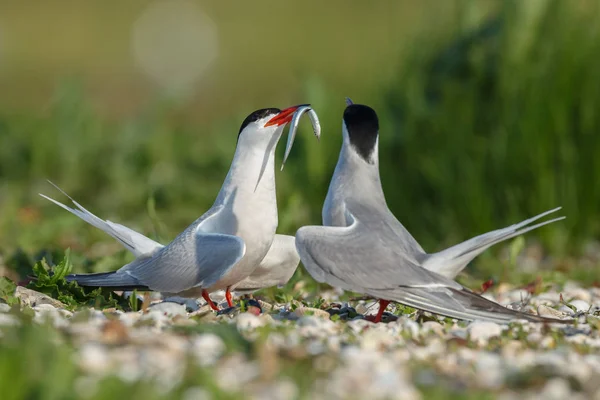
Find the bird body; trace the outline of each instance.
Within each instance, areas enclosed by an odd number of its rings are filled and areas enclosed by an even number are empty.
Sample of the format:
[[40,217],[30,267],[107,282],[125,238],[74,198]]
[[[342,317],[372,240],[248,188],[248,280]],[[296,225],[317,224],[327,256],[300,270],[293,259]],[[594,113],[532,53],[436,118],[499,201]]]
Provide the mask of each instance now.
[[296,235],[296,246],[304,266],[317,281],[358,293],[366,293],[380,299],[394,301],[422,310],[459,319],[474,320],[485,320],[502,323],[517,319],[541,322],[557,321],[508,309],[468,290],[451,279],[474,257],[490,246],[500,241],[562,218],[547,221],[537,225],[523,228],[527,224],[549,212],[502,230],[490,232],[438,253],[427,254],[401,223],[396,219],[387,206],[379,177],[378,154],[378,120],[375,111],[364,105],[349,105],[344,114],[342,148],[323,208],[323,226],[308,226],[300,228]]
[[[252,274],[268,253],[274,240],[278,222],[274,167],[276,146],[286,125],[298,109],[305,110],[309,106],[295,106],[282,111],[278,109],[263,109],[250,114],[242,124],[233,160],[229,171],[213,205],[207,212],[191,224],[170,243],[164,246],[122,225],[99,219],[72,199],[77,208],[71,208],[42,194],[42,196],[114,237],[136,256],[135,260],[114,272],[91,274],[75,274],[67,276],[67,280],[75,281],[84,286],[98,286],[123,289],[143,288],[181,296],[196,297],[201,294],[211,303],[207,293],[225,288],[231,306],[230,291]],[[289,141],[287,153],[294,142]],[[313,111],[310,118],[317,118]]]
[[253,292],[268,287],[285,285],[290,279],[294,273],[300,261],[300,258],[295,247],[295,237],[293,236],[276,234],[274,239],[268,252],[250,276],[249,276],[235,286],[236,292],[243,293]]

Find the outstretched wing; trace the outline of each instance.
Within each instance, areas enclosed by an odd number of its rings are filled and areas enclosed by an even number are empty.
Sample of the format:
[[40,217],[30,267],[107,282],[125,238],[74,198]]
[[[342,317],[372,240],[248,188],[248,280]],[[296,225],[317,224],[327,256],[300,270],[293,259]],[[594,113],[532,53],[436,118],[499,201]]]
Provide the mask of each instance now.
[[477,236],[466,241],[439,252],[428,255],[426,260],[423,263],[423,267],[429,270],[443,275],[450,278],[454,278],[457,274],[465,268],[469,262],[491,246],[551,223],[562,220],[566,217],[560,217],[541,222],[534,225],[529,225],[547,215],[556,212],[562,208],[558,207],[508,227],[488,232]]
[[372,212],[355,205],[351,210],[347,208],[352,225],[345,227],[327,227],[311,226],[300,228],[296,235],[296,246],[305,267],[316,280],[356,292],[369,294],[375,297],[398,302],[419,309],[455,318],[471,320],[488,320],[501,323],[516,319],[524,319],[540,321],[563,322],[543,318],[510,310],[470,291],[454,281],[427,270],[413,262],[393,244],[399,239],[393,235],[387,223],[376,224],[377,219]]
[[101,219],[86,209],[60,188],[52,182],[48,181],[51,184],[58,190],[71,200],[76,207],[76,209],[59,202],[41,193],[40,196],[52,202],[62,208],[77,216],[91,225],[103,231],[111,236],[121,243],[125,248],[138,257],[144,254],[149,254],[163,247],[163,245],[123,225],[106,220]]

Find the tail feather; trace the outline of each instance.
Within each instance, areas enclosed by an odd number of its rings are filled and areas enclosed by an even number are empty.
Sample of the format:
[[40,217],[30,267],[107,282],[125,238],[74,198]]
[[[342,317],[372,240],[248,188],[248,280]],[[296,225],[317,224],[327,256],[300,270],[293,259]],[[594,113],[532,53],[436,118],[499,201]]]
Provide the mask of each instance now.
[[74,274],[68,275],[64,278],[69,282],[77,282],[80,286],[91,287],[98,287],[109,288],[113,290],[122,290],[127,291],[136,290],[150,290],[148,287],[142,284],[135,278],[125,273],[117,271],[108,272],[85,274]]
[[454,278],[461,271],[465,268],[467,264],[477,256],[490,247],[498,243],[554,222],[565,219],[565,217],[559,217],[530,226],[526,226],[533,222],[551,213],[558,211],[562,207],[558,207],[518,223],[505,228],[496,230],[477,236],[459,244],[442,251],[429,255],[423,264],[424,268],[442,275],[449,278]]
[[425,287],[403,287],[390,290],[372,289],[366,292],[379,298],[395,301],[408,306],[452,318],[474,321],[474,320],[487,321],[504,324],[517,320],[524,320],[541,323],[562,323],[567,324],[574,323],[573,319],[559,319],[549,318],[510,309],[483,297],[465,288],[447,288],[441,291],[433,291]]
[[62,208],[77,216],[91,225],[105,232],[120,242],[120,243],[137,257],[144,254],[149,254],[158,249],[164,246],[131,229],[120,224],[107,221],[101,219],[86,209],[60,188],[50,181],[47,181],[51,184],[58,190],[71,200],[71,201],[78,209],[71,208],[41,193],[40,196],[52,202]]

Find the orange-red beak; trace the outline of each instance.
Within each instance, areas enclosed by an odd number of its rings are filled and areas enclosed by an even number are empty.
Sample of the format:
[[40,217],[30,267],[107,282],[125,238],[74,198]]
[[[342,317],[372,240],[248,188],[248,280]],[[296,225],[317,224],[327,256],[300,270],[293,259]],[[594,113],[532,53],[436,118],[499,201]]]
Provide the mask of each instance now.
[[270,119],[267,123],[265,123],[264,127],[275,125],[280,126],[290,122],[292,119],[294,114],[298,108],[303,105],[296,105],[298,106],[293,106],[285,109],[281,111],[276,115]]

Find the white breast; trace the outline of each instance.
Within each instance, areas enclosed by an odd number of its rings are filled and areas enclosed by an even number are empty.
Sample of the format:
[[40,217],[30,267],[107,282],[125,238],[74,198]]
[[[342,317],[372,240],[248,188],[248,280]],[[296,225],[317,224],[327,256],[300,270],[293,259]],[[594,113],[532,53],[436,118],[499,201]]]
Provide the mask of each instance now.
[[216,202],[225,202],[225,209],[214,228],[219,232],[239,236],[244,240],[246,247],[246,252],[243,258],[219,281],[209,291],[224,289],[237,283],[249,276],[268,252],[275,235],[278,221],[274,172],[274,153],[268,154],[250,150],[237,152],[229,172]]

